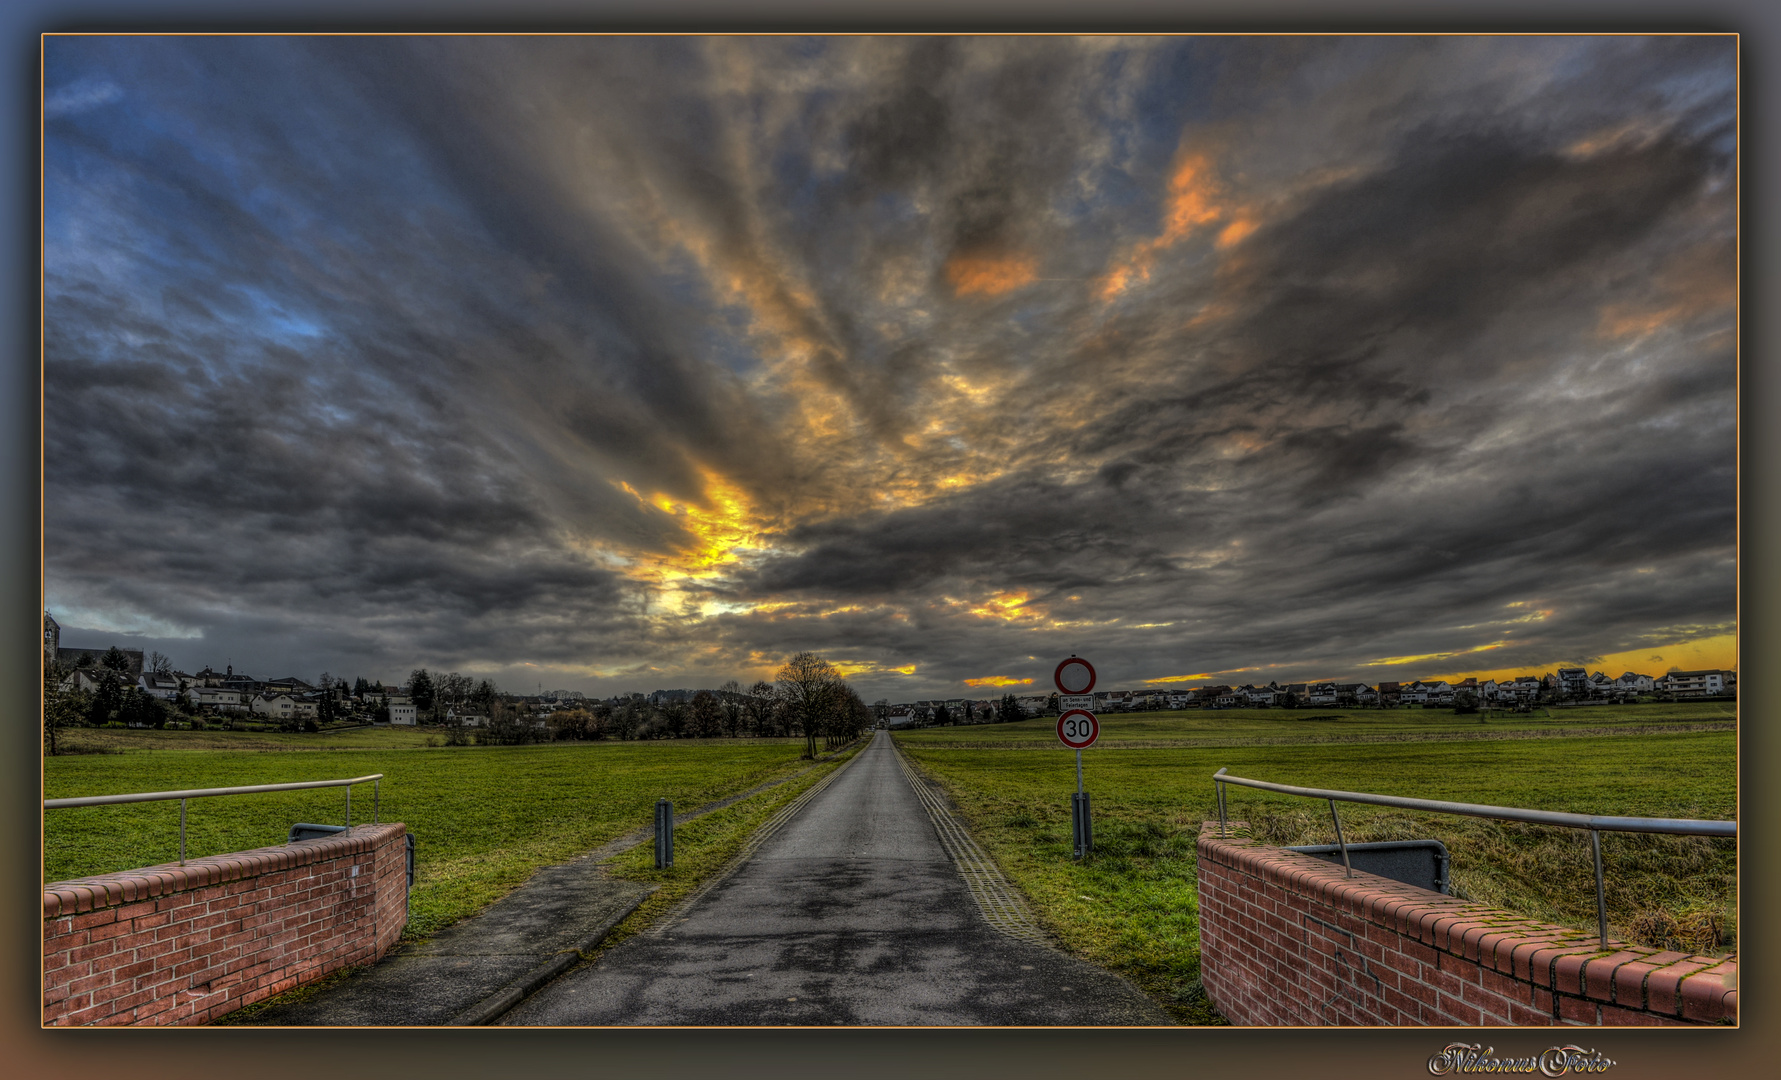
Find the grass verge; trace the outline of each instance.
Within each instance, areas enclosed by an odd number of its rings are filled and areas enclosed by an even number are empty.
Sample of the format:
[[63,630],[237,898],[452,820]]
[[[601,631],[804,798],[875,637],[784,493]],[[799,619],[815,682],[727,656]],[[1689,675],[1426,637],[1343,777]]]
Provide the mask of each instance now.
[[[379,817],[405,822],[417,838],[417,868],[406,939],[425,937],[503,897],[540,867],[559,863],[650,823],[658,796],[691,809],[807,769],[800,740],[688,740],[667,742],[562,744],[528,747],[435,748],[404,746],[272,754],[253,751],[197,751],[57,757],[44,760],[46,798],[337,778],[383,772]],[[54,881],[169,862],[178,858],[178,803],[165,802],[47,811],[44,817],[44,880]],[[341,788],[193,800],[188,807],[188,856],[195,857],[281,844],[294,822],[339,823],[345,818]],[[371,820],[370,785],[361,785],[353,802],[354,821]]]
[[604,938],[600,948],[584,958],[590,961],[650,926],[727,865],[756,831],[787,804],[850,761],[870,742],[869,738],[824,760],[793,780],[677,827],[674,831],[674,866],[664,870],[654,869],[653,844],[642,844],[607,861],[610,873],[622,879],[659,885],[658,890]]
[[[1195,847],[1200,822],[1217,816],[1211,774],[1223,766],[1238,775],[1290,784],[1600,814],[1720,819],[1736,815],[1735,732],[1690,732],[1539,739],[1138,749],[1096,748],[1085,753],[1086,787],[1093,799],[1096,850],[1080,863],[1071,859],[1068,797],[1075,784],[1071,756],[959,747],[924,731],[897,735],[899,747],[947,790],[979,841],[1030,899],[1040,920],[1072,953],[1131,978],[1183,1023],[1218,1023],[1200,990]],[[1345,805],[1343,827],[1351,840],[1438,838],[1453,854],[1452,878],[1459,894],[1533,917],[1586,929],[1594,928],[1594,890],[1587,835],[1481,820]],[[1668,933],[1673,942],[1713,943],[1710,953],[1735,946],[1736,851],[1729,841],[1613,835],[1603,842],[1611,931],[1637,941],[1640,933]],[[1334,842],[1326,805],[1232,787],[1231,814],[1252,822],[1259,837],[1278,844]]]

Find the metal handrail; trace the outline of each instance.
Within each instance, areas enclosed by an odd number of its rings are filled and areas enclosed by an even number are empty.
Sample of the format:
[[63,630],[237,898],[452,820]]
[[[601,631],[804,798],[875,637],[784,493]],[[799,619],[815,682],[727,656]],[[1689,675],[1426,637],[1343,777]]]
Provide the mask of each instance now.
[[1347,877],[1352,877],[1352,869],[1335,804],[1339,801],[1582,829],[1590,832],[1595,876],[1599,939],[1602,948],[1608,945],[1604,879],[1600,845],[1600,832],[1621,832],[1696,835],[1736,839],[1737,821],[1601,816],[1393,796],[1286,785],[1227,775],[1227,768],[1220,768],[1213,776],[1216,788],[1221,838],[1228,836],[1225,784],[1229,783],[1273,792],[1328,801]]
[[157,801],[180,801],[180,865],[186,864],[186,802],[193,798],[336,787],[346,787],[345,826],[351,828],[351,790],[353,785],[371,781],[374,785],[374,824],[379,823],[380,801],[380,782],[384,775],[380,773],[354,778],[274,784],[83,797],[43,800],[44,810]]

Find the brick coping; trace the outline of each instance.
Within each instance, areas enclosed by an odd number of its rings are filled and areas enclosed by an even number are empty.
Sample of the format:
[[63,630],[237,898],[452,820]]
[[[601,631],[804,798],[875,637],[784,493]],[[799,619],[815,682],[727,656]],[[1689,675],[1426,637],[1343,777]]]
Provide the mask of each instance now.
[[372,852],[393,832],[406,833],[404,823],[356,824],[349,831],[315,839],[187,860],[183,866],[176,862],[43,885],[43,919],[51,919],[275,872],[334,858]]
[[1477,902],[1447,896],[1358,870],[1348,877],[1344,867],[1316,857],[1261,843],[1248,836],[1246,822],[1229,822],[1229,836],[1220,838],[1218,821],[1203,821],[1197,845],[1199,859],[1253,875],[1287,891],[1310,895],[1343,912],[1447,954],[1552,992],[1704,1023],[1734,1022],[1737,1015],[1737,960],[1661,950],[1610,939],[1605,950],[1595,934],[1540,922]]

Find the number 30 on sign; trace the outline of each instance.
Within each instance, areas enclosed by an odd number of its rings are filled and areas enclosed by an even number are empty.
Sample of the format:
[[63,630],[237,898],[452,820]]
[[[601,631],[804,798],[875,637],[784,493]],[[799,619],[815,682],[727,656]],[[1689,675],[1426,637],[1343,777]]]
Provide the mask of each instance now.
[[1079,750],[1092,746],[1098,737],[1098,720],[1092,712],[1080,709],[1065,710],[1059,717],[1057,724],[1057,736],[1066,747]]

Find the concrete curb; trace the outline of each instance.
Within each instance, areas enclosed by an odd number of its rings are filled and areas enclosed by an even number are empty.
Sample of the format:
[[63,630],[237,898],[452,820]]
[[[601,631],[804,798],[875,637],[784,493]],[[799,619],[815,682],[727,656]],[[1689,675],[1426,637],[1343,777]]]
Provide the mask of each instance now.
[[517,1005],[526,997],[579,962],[659,888],[658,886],[638,896],[610,917],[585,938],[529,971],[511,984],[460,1013],[449,1022],[449,1026],[476,1026],[487,1025]]

